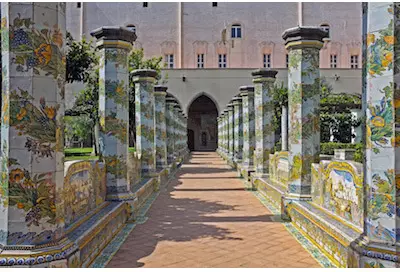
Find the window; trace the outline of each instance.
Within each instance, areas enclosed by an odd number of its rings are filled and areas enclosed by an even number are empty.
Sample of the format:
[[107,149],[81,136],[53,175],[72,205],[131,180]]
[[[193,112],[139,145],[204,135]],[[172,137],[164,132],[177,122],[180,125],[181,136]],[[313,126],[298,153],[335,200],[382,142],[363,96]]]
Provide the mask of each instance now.
[[143,7],[148,7],[148,2],[143,2]]
[[125,27],[131,30],[131,31],[136,32],[136,28],[135,25],[131,24],[130,24]]
[[204,54],[198,54],[197,57],[197,68],[204,68]]
[[237,24],[233,25],[232,24],[231,33],[231,37],[234,38],[240,38],[242,37],[241,32],[241,25]]
[[217,7],[218,5],[218,3],[216,2],[212,2],[212,7]]
[[81,2],[77,2],[77,8],[81,8]]
[[289,56],[290,55],[286,54],[286,66],[288,69],[289,65]]
[[167,68],[174,68],[174,55],[172,54],[168,54],[166,55],[165,56],[165,61]]
[[330,26],[327,24],[321,24],[320,27],[324,30],[328,32],[328,34],[327,39],[330,39]]
[[218,64],[219,68],[226,68],[226,54],[219,54],[218,57]]
[[264,68],[271,68],[271,54],[264,54],[263,57],[263,62]]
[[332,54],[331,56],[330,54],[330,67],[333,68],[337,68],[337,55]]
[[358,55],[351,55],[350,61],[350,65],[352,69],[357,69],[358,67]]

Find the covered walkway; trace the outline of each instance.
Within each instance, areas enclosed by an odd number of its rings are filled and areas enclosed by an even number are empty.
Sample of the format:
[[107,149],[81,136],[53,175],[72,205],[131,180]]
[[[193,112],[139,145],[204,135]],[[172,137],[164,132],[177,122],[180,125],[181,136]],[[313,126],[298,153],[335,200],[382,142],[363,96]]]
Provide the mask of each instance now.
[[284,267],[321,267],[318,263],[297,241],[286,229],[277,216],[268,210],[250,191],[246,191],[244,186],[235,171],[231,170],[215,152],[193,152],[190,160],[181,167],[176,176],[161,192],[147,214],[148,220],[143,224],[137,225],[109,263],[108,267]]

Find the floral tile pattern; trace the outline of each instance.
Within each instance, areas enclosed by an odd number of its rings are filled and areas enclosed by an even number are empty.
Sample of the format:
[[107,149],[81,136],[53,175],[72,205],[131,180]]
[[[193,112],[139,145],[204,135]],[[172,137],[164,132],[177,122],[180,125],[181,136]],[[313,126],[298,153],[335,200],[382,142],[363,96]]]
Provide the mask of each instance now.
[[2,52],[2,93],[1,134],[2,144],[0,186],[0,213],[9,218],[0,222],[0,245],[39,245],[52,242],[63,235],[64,223],[63,179],[64,142],[63,133],[65,70],[65,3],[41,3],[18,4],[2,2],[1,6],[2,16],[1,20]]
[[155,92],[155,111],[156,133],[156,161],[157,167],[161,168],[167,166],[167,133],[166,128],[167,128],[165,112],[166,104],[166,92],[160,92]]
[[255,145],[255,124],[254,101],[254,91],[245,91],[241,93],[243,106],[243,165],[248,166],[253,166],[253,160]]
[[141,78],[139,76],[135,84],[135,95],[136,141],[136,151],[141,159],[141,167],[143,176],[150,175],[155,172],[156,167],[155,146],[155,135],[154,112],[154,78]]
[[173,125],[174,119],[173,115],[174,113],[174,102],[170,101],[167,101],[166,106],[166,122],[167,126],[166,130],[167,136],[166,140],[167,142],[168,164],[172,163],[174,159],[174,147],[175,143],[174,138],[174,129]]
[[128,156],[128,113],[129,109],[128,102],[128,88],[129,76],[127,68],[127,49],[120,48],[105,47],[100,50],[101,60],[100,67],[99,102],[100,124],[100,147],[101,153],[106,165],[107,192],[111,195],[128,192],[128,187],[127,169],[126,165]]
[[235,150],[234,158],[235,162],[241,162],[242,158],[243,142],[243,114],[242,103],[242,99],[238,97],[233,101],[234,109],[234,125],[235,123],[234,130],[234,152]]
[[297,195],[305,194],[310,196],[311,188],[311,164],[319,161],[320,143],[319,114],[320,90],[319,67],[319,49],[310,47],[289,49],[289,70],[288,83],[289,89],[288,93],[289,107],[289,179],[288,190],[290,194]]
[[274,152],[275,139],[275,134],[272,123],[274,114],[274,104],[272,100],[272,90],[275,79],[273,78],[261,78],[253,80],[255,89],[254,93],[255,115],[255,153],[254,157],[255,171],[258,174],[265,174],[269,172],[269,155]]
[[[398,86],[400,63],[398,44],[400,16],[400,4],[396,3],[368,3],[363,10],[365,19],[367,15],[368,20],[364,20],[364,29],[366,61],[364,75],[366,76],[364,89],[366,108],[366,169],[365,173],[367,200],[367,215],[364,228],[370,240],[382,243],[400,243],[400,228],[399,224],[400,212],[400,168],[396,158],[400,151],[399,146],[399,124],[400,92]],[[363,261],[364,267],[374,267],[389,266],[384,262],[371,261]]]
[[228,129],[229,147],[229,159],[232,160],[233,160],[234,155],[235,151],[234,146],[235,139],[234,138],[234,128],[235,124],[234,113],[233,105],[228,105]]

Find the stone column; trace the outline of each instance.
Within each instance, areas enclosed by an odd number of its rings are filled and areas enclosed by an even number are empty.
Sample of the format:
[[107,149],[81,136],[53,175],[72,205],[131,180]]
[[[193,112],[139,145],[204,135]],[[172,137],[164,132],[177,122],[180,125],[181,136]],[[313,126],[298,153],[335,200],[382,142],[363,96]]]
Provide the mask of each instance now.
[[400,54],[398,50],[400,35],[398,31],[400,7],[399,3],[370,3],[363,3],[363,45],[365,60],[363,64],[363,97],[366,113],[366,145],[364,167],[364,198],[366,202],[364,214],[364,232],[360,240],[352,244],[358,255],[349,266],[356,267],[389,267],[394,268],[399,267],[400,223],[400,157],[400,113],[399,108],[400,80],[397,67]]
[[167,98],[166,103],[166,107],[167,127],[167,157],[168,163],[169,165],[173,163],[174,161],[175,145],[174,124],[174,108],[176,104],[175,100],[171,98]]
[[136,41],[136,36],[134,32],[126,28],[120,27],[103,27],[92,31],[91,35],[97,39],[97,45],[100,55],[99,86],[99,104],[100,126],[100,142],[102,143],[101,156],[106,161],[107,199],[119,199],[130,192],[129,183],[127,177],[127,164],[129,141],[128,137],[129,121],[129,83],[128,60],[128,54],[132,47],[132,42]]
[[234,117],[234,109],[233,104],[228,104],[228,126],[229,126],[228,130],[230,146],[229,147],[229,160],[232,161],[234,160],[234,155],[235,151],[234,146],[234,128],[235,124]]
[[141,162],[142,176],[146,178],[155,176],[156,166],[155,135],[155,113],[154,101],[155,103],[154,94],[154,84],[157,73],[155,70],[146,69],[132,70],[132,76],[135,87],[135,101],[136,133],[136,151],[138,154]]
[[283,151],[287,151],[288,149],[288,111],[287,106],[282,106],[281,121],[281,150]]
[[275,131],[273,126],[274,108],[274,102],[272,96],[272,94],[277,72],[276,70],[259,69],[252,72],[254,89],[255,127],[255,171],[257,175],[269,174],[269,155],[274,153],[275,137]]
[[327,32],[317,27],[297,27],[286,30],[282,35],[285,42],[286,48],[289,52],[288,85],[289,116],[289,175],[287,199],[310,199],[311,189],[311,163],[319,163],[320,145],[319,115],[320,106],[320,81],[319,58],[319,51],[323,45],[323,38],[327,37]]
[[155,104],[155,111],[156,133],[156,164],[157,168],[161,168],[162,169],[168,166],[167,159],[167,142],[166,119],[166,115],[165,117],[167,86],[154,86]]
[[255,119],[254,108],[254,87],[250,86],[241,86],[240,89],[240,94],[242,98],[243,120],[243,152],[242,165],[247,169],[252,169],[254,166],[253,161],[255,145],[255,122],[254,117]]
[[[64,121],[64,101],[66,65],[65,60],[66,27],[65,12],[65,3],[23,3],[1,2],[2,30],[2,101],[1,124],[1,165],[0,194],[0,229],[1,265],[34,264],[29,261],[37,258],[29,255],[33,246],[54,245],[64,236]],[[38,254],[50,254],[46,248],[41,248]],[[53,251],[60,254],[59,249],[54,246]],[[2,255],[8,253],[15,257]],[[46,43],[37,42],[46,39]]]
[[234,112],[235,127],[234,132],[234,147],[235,153],[234,160],[237,164],[242,162],[243,138],[243,121],[242,98],[237,96],[233,98]]

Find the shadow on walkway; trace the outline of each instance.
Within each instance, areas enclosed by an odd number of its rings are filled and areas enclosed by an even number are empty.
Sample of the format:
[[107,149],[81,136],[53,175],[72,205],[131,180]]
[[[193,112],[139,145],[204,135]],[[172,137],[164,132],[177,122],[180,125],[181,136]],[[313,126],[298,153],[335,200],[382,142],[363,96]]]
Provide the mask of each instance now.
[[[251,226],[259,222],[279,222],[279,216],[258,212],[264,208],[257,206],[259,211],[248,215],[247,211],[252,209],[243,198],[249,199],[254,196],[248,195],[241,183],[233,179],[232,170],[222,166],[220,168],[210,167],[203,164],[203,167],[191,167],[194,163],[190,161],[182,166],[178,171],[175,178],[171,181],[167,188],[162,188],[160,194],[147,213],[148,220],[142,224],[138,224],[135,229],[131,232],[124,243],[110,262],[107,267],[144,267],[142,266],[164,267],[174,263],[183,262],[187,260],[182,257],[191,246],[186,243],[175,243],[193,241],[195,248],[213,249],[206,241],[238,241],[237,245],[241,245],[244,235],[230,229],[229,223],[241,223],[238,228],[245,230],[242,226]],[[195,153],[195,163],[197,164],[205,158],[215,159],[216,155],[210,157],[210,154]],[[229,201],[211,201],[207,199],[229,199]],[[202,253],[193,251],[193,258]],[[190,265],[182,263],[181,267],[190,267]],[[241,204],[237,205],[226,204],[236,202]],[[203,174],[198,178],[195,174]],[[224,251],[215,247],[216,251]],[[239,198],[241,201],[231,201]],[[254,226],[255,231],[259,228]]]

